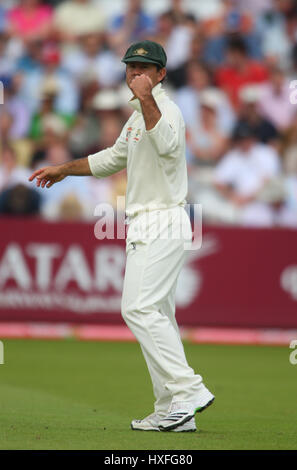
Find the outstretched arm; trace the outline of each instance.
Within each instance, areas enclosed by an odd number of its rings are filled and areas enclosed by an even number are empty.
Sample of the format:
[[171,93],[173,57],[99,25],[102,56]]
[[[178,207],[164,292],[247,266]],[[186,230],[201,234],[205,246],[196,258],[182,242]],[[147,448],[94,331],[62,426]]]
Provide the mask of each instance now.
[[36,185],[43,188],[45,187],[49,188],[54,184],[63,180],[67,176],[73,175],[74,176],[85,176],[92,175],[88,161],[88,158],[80,158],[82,159],[73,160],[61,165],[49,166],[41,168],[37,170],[29,177],[29,181],[33,181],[36,177]]

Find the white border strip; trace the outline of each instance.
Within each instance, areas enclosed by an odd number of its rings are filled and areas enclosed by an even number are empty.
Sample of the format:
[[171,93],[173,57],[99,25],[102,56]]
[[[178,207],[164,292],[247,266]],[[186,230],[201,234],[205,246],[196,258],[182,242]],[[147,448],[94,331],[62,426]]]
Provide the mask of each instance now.
[[[57,323],[8,322],[4,323],[0,323],[0,338],[22,338],[45,339],[64,339],[69,338],[90,341],[136,341],[135,337],[126,326],[118,325],[66,324]],[[291,342],[297,338],[297,329],[285,329],[229,328],[200,327],[190,328],[183,327],[180,328],[182,339],[193,344],[225,344],[256,345],[271,345],[288,346]]]

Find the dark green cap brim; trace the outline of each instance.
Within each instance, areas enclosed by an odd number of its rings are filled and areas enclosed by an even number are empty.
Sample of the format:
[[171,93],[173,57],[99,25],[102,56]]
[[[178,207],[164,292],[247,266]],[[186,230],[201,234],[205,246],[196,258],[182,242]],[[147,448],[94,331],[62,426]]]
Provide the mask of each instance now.
[[134,56],[124,59],[120,60],[124,63],[136,62],[151,63],[159,66],[162,68],[165,66],[163,65],[158,62],[142,56],[132,55]]

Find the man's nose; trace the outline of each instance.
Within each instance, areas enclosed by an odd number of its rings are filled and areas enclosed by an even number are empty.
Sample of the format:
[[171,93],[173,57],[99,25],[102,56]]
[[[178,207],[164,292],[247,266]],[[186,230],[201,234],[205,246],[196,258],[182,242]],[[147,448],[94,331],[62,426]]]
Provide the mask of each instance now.
[[136,76],[140,76],[142,74],[142,70],[139,68],[135,68],[133,71],[133,75]]

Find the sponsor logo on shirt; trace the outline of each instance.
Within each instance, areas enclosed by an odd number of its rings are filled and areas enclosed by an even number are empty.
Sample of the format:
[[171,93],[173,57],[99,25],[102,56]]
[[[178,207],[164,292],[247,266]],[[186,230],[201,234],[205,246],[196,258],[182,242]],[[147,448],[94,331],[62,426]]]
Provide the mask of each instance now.
[[[140,139],[141,133],[141,128],[137,129],[134,136],[133,137],[133,142],[137,143]],[[133,129],[134,128],[131,127],[127,128],[126,137],[126,142],[128,142],[131,136]]]
[[139,139],[141,134],[141,129],[137,129],[137,130],[134,137],[133,136],[133,140],[136,142],[140,140]]
[[131,133],[133,129],[134,128],[130,127],[127,129],[126,136],[126,142],[128,142],[131,135]]

